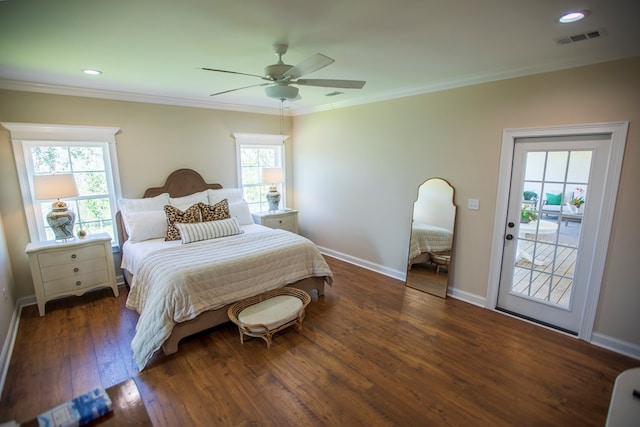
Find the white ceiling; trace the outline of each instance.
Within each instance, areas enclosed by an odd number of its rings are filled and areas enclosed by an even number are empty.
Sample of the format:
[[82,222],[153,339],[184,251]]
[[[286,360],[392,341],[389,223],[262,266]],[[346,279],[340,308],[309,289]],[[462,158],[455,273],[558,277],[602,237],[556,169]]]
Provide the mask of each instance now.
[[[287,42],[290,47],[284,62],[294,65],[318,52],[335,59],[335,63],[305,78],[367,80],[363,90],[342,89],[343,95],[326,97],[334,89],[300,86],[301,100],[284,104],[294,115],[443,89],[640,55],[640,0],[337,0],[173,0],[0,0],[0,88],[260,112],[277,112],[281,102],[266,97],[262,86],[213,97],[211,93],[263,82],[259,78],[198,70],[207,67],[261,75],[265,66],[277,62],[271,46],[276,42]],[[592,13],[579,24],[558,24],[557,19],[563,12],[585,8]],[[601,37],[559,46],[557,39],[594,30],[600,31]],[[80,72],[85,68],[97,68],[104,74],[90,77]]]

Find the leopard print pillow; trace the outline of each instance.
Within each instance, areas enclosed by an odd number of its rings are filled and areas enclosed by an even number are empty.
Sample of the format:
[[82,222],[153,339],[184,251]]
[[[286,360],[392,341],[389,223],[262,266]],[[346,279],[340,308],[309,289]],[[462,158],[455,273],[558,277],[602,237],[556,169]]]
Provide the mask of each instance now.
[[202,220],[204,222],[214,221],[226,219],[230,218],[229,208],[227,199],[223,199],[223,200],[213,205],[208,205],[204,203],[199,203]]
[[167,234],[164,241],[181,240],[180,232],[174,224],[177,223],[194,223],[201,222],[200,207],[200,203],[193,205],[183,212],[174,206],[165,205],[164,208],[167,220]]

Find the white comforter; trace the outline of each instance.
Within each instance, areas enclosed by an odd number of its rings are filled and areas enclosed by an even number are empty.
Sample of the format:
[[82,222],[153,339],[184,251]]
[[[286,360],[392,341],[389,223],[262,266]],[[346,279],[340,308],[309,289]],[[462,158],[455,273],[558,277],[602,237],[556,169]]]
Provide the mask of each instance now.
[[315,244],[303,237],[283,230],[270,230],[269,232],[237,235],[167,248],[156,251],[140,262],[133,278],[126,306],[137,311],[140,315],[132,343],[134,359],[140,370],[144,369],[148,361],[170,335],[175,324],[193,319],[204,311],[217,309],[236,301],[310,277],[327,277],[327,282],[331,285],[332,273]]
[[414,223],[412,227],[409,258],[410,260],[421,253],[428,252],[439,252],[451,250],[453,234],[450,230],[428,224],[420,223]]

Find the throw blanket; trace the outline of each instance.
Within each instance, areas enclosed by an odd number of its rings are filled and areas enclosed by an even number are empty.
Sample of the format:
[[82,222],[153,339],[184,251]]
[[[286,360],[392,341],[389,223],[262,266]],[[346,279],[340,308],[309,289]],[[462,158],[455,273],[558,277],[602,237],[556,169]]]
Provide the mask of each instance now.
[[188,244],[156,251],[140,263],[138,274],[134,275],[126,304],[127,308],[134,309],[140,314],[132,344],[133,355],[138,368],[142,370],[152,356],[170,335],[175,324],[193,319],[205,311],[221,308],[231,303],[310,277],[325,277],[328,284],[332,283],[332,273],[317,247],[309,240],[301,236],[281,230],[273,230],[268,232],[237,235]]
[[413,223],[410,243],[409,260],[422,253],[427,252],[439,252],[451,250],[452,244],[453,233],[446,229],[428,224],[418,223]]

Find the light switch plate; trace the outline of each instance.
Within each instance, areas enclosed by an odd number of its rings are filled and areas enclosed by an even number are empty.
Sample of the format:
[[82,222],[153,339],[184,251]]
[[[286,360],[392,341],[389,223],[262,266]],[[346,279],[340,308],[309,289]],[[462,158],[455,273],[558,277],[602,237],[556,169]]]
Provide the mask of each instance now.
[[468,199],[468,209],[471,210],[479,210],[479,200],[477,199]]

